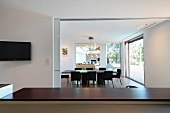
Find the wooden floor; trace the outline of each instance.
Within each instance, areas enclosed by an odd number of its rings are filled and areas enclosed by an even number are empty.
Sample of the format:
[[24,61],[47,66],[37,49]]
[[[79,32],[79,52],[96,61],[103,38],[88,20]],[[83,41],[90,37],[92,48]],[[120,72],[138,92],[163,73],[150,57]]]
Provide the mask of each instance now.
[[[121,77],[122,85],[120,83],[119,79],[113,78],[114,89],[115,88],[125,88],[125,87],[130,85],[135,86],[139,88],[144,88],[144,86],[129,79],[125,77]],[[88,86],[84,86],[80,85],[78,87],[87,87],[94,88],[92,87],[96,88],[98,87],[102,88],[100,87],[107,88],[113,88],[112,82],[110,80],[108,84],[107,80],[105,83],[107,84],[103,85],[92,85],[92,84]],[[63,78],[62,80],[61,87],[63,88],[68,87],[72,88],[76,88],[77,86],[75,83],[71,83],[70,81],[70,77],[69,79],[69,83],[67,86],[67,79]]]

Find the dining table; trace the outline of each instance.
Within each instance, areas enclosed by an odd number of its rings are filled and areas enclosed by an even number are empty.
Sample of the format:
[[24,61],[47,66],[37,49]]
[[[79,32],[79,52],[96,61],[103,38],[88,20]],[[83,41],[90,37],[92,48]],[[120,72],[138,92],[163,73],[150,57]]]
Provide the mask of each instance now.
[[[66,70],[61,73],[63,74],[71,74],[72,71],[80,72],[81,74],[81,84],[83,85],[87,85],[87,80],[86,76],[87,72],[92,72],[92,71],[96,72],[97,84],[98,85],[103,85],[103,79],[102,81],[101,77],[104,72],[105,71],[111,71],[113,70]],[[117,71],[113,71],[113,76],[114,75],[116,75]]]

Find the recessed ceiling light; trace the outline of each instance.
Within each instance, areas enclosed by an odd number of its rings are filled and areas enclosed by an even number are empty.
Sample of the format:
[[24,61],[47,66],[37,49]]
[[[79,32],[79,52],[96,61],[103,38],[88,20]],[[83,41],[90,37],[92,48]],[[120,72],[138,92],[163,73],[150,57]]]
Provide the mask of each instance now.
[[138,29],[139,29],[143,28],[149,24],[144,24],[138,27]]

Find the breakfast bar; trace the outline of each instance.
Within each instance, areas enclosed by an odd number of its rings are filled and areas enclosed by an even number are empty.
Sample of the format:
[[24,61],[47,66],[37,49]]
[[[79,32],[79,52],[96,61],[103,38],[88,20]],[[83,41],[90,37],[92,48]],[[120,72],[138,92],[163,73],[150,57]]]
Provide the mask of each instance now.
[[101,113],[107,110],[107,113],[115,112],[120,113],[122,113],[126,111],[126,113],[133,113],[137,112],[140,113],[144,112],[141,110],[145,109],[146,113],[150,113],[151,110],[155,113],[162,112],[167,113],[170,109],[170,89],[168,88],[113,88],[24,88],[4,97],[0,100],[0,105],[1,107],[0,112],[14,113],[19,111],[23,111],[23,112],[27,111],[28,113],[35,112],[47,113],[50,108],[50,113],[61,112],[65,113],[63,112],[67,109],[70,109],[70,113],[77,113],[81,111],[83,113],[92,112],[97,111],[95,112]]

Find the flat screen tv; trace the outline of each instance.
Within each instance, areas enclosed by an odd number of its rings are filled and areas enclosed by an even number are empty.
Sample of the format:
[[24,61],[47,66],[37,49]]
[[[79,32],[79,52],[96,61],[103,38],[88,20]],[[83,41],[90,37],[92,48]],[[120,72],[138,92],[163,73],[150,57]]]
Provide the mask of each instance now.
[[27,61],[31,60],[31,42],[21,42],[5,41],[0,41],[0,61],[16,61],[25,60],[29,60]]

